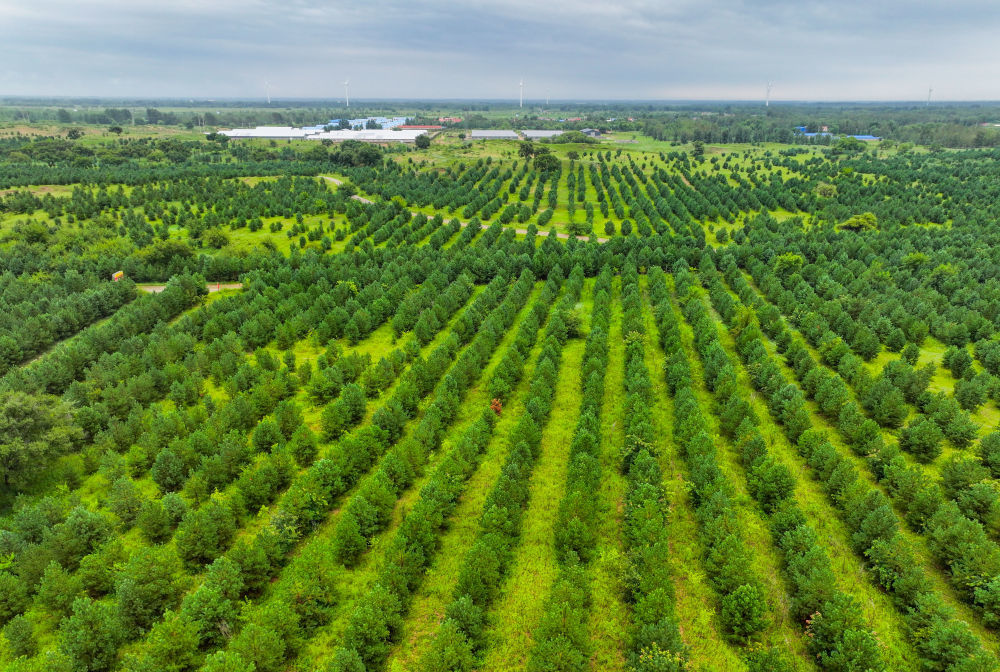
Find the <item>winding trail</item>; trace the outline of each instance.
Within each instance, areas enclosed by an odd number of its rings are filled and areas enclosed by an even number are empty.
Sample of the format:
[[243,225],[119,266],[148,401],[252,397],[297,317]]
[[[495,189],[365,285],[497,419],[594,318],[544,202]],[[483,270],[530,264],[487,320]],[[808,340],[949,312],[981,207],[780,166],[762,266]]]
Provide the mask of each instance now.
[[[354,194],[351,198],[360,202],[368,204],[372,204],[373,200]],[[343,185],[343,181],[337,178],[325,176],[320,177],[336,185]],[[556,232],[553,234],[560,239],[568,239],[572,236],[566,233]],[[554,232],[544,230],[538,230],[536,235],[543,236],[548,236]],[[527,235],[528,231],[522,228],[513,228],[516,234]],[[593,238],[599,243],[606,243],[610,239],[599,237]],[[589,240],[591,236],[579,235],[575,237],[582,240]],[[464,227],[468,226],[468,222],[459,220],[460,225]],[[481,224],[481,228],[486,229],[490,227],[490,224]],[[411,211],[411,215],[424,214],[415,211]],[[512,227],[505,227],[505,229],[511,229]]]

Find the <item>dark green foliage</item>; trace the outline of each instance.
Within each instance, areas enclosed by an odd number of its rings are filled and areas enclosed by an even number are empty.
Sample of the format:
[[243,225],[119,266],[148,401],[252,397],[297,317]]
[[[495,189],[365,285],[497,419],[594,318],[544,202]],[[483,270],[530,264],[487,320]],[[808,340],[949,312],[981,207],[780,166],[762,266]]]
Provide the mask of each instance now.
[[213,500],[208,502],[198,509],[185,514],[176,532],[176,546],[178,556],[188,565],[193,567],[213,561],[228,545],[236,531],[236,518],[228,504]]
[[73,423],[67,406],[54,397],[46,395],[31,395],[20,392],[2,392],[0,396],[0,436],[4,437],[0,447],[0,491],[5,494],[17,492],[25,487],[56,458],[68,450],[84,436],[82,430]]
[[279,634],[273,628],[257,623],[250,623],[243,628],[230,644],[230,651],[246,664],[251,665],[257,672],[279,672],[285,656],[286,647]]
[[119,518],[123,527],[128,528],[135,522],[143,505],[142,498],[132,480],[128,478],[120,478],[113,483],[109,494],[108,509]]
[[901,431],[899,437],[900,448],[912,454],[919,460],[926,463],[934,460],[941,452],[941,442],[943,438],[942,432],[932,420],[921,416],[916,419]]
[[356,651],[367,667],[384,660],[388,653],[391,639],[403,624],[398,599],[394,593],[379,585],[370,592],[354,613],[344,638],[347,646]]
[[277,423],[270,419],[264,419],[257,425],[252,434],[252,445],[255,452],[270,452],[275,446],[284,441],[281,429]]
[[[443,622],[432,644],[430,649],[421,662],[421,669],[425,672],[465,672],[475,669],[476,660],[470,643],[466,635],[455,620],[449,618]],[[362,666],[357,670],[364,670]]]
[[289,453],[295,460],[300,467],[307,467],[313,463],[318,451],[316,435],[307,427],[303,425],[297,428],[291,436],[287,445],[287,449]]
[[963,378],[972,365],[972,358],[967,349],[963,347],[959,348],[953,346],[946,349],[942,360],[945,367],[949,369],[954,377],[957,379]]
[[346,511],[339,520],[332,543],[332,549],[336,558],[342,562],[353,562],[367,547],[367,541],[362,533],[358,520],[352,511]]
[[[634,669],[684,669],[687,656],[674,611],[669,515],[662,465],[676,453],[694,511],[720,629],[740,645],[749,669],[787,669],[786,661],[754,640],[771,620],[740,521],[755,510],[769,521],[795,618],[810,619],[807,645],[822,669],[881,669],[876,643],[853,602],[837,589],[823,543],[795,507],[788,455],[768,452],[776,421],[808,467],[794,478],[813,478],[839,517],[867,574],[895,603],[920,666],[929,670],[989,669],[991,662],[974,633],[940,601],[908,534],[924,535],[929,560],[989,629],[1000,623],[997,494],[1000,442],[989,435],[977,446],[981,461],[962,456],[928,472],[900,450],[931,460],[944,439],[961,451],[978,439],[981,406],[997,396],[1000,367],[993,246],[990,152],[859,152],[847,142],[812,154],[775,149],[750,169],[728,153],[693,162],[685,151],[654,159],[635,151],[586,153],[569,167],[572,225],[589,232],[599,207],[614,238],[606,244],[538,236],[531,218],[550,199],[537,225],[551,224],[562,169],[556,156],[511,169],[504,158],[432,169],[364,146],[276,147],[168,140],[79,143],[13,136],[0,142],[0,185],[80,183],[64,198],[18,191],[0,196],[0,212],[12,214],[0,285],[0,385],[8,396],[6,515],[0,541],[0,610],[12,653],[32,651],[32,624],[46,646],[54,629],[60,650],[8,665],[15,669],[284,670],[342,600],[350,636],[328,662],[332,670],[381,668],[457,500],[493,432],[493,412],[468,423],[465,394],[475,384],[506,403],[521,388],[526,411],[501,438],[507,455],[424,668],[475,670],[491,610],[512,564],[542,435],[561,379],[578,376],[581,401],[552,541],[559,567],[524,666],[539,670],[589,667],[590,587],[600,538],[598,494],[615,453],[625,481],[619,578],[629,617],[624,664]],[[612,395],[626,424],[609,435],[602,416],[613,276],[620,277],[625,384]],[[340,597],[340,562],[355,563],[392,521],[401,497],[421,477],[427,484],[405,508],[398,531],[378,546],[376,588]],[[669,127],[680,143],[703,121],[700,140],[749,132],[729,115],[661,122],[656,110],[632,123],[651,134]],[[261,246],[236,257],[224,242],[241,228],[267,234],[266,222],[293,246],[285,258]],[[928,335],[950,346],[943,363],[955,379],[954,394],[929,391],[933,367],[916,366]],[[399,345],[379,361],[343,349],[388,323]],[[105,278],[120,267],[135,279],[177,277],[162,294],[136,297],[129,280],[114,287]],[[204,297],[204,276],[245,286],[181,316]],[[576,308],[584,275],[593,276],[593,323],[584,329]],[[563,345],[587,337],[581,371],[559,371]],[[665,375],[675,418],[655,418],[654,376]],[[339,166],[352,181],[340,189],[290,174],[317,172]],[[862,211],[878,219],[878,233],[836,227]],[[409,213],[410,207],[463,213],[470,226]],[[309,398],[311,425],[321,407],[322,448],[302,415],[300,390]],[[743,140],[776,139],[780,113]],[[334,519],[333,547],[309,542]],[[249,173],[288,175],[251,184],[231,178]],[[523,309],[538,276],[549,278],[533,306]],[[723,472],[722,452],[731,450],[743,467]],[[297,343],[326,351],[296,362]],[[870,363],[884,349],[895,354],[881,372]],[[528,226],[520,239],[496,221]],[[460,438],[450,434],[458,420],[470,427]],[[774,219],[776,209],[810,216]],[[360,188],[375,204],[349,199]],[[346,253],[329,254],[334,236]]]
[[989,374],[978,374],[970,378],[963,378],[956,381],[954,388],[954,395],[956,400],[963,410],[974,412],[985,403],[989,395],[991,382],[988,379]]
[[[839,456],[821,432],[810,430],[802,434],[798,443],[799,450],[826,485],[833,501],[853,533],[853,544],[875,570],[879,583],[910,608],[907,619],[915,634],[915,643],[928,669],[947,669],[939,664],[937,641],[952,629],[961,638],[969,636],[968,628],[923,599],[929,589],[928,582],[914,560],[912,552],[898,534],[898,521],[888,499],[876,490],[864,491],[851,464]],[[834,580],[827,561],[815,546],[815,534],[804,525],[804,518],[789,500],[772,517],[772,529],[785,553],[789,573],[795,587],[798,613],[804,617],[810,614],[810,648],[824,664],[835,669],[882,669],[877,642],[862,624],[857,606],[842,594],[829,591]],[[867,423],[849,402],[839,413],[838,426],[857,453],[872,455],[874,467],[881,469],[887,481],[901,482],[904,476],[915,476],[919,487],[920,471],[906,467],[895,447],[886,447]],[[913,497],[907,517],[923,509],[923,524],[943,531],[937,487],[928,483]],[[767,353],[747,347],[742,353],[752,363],[767,359]],[[948,543],[933,550],[940,557],[948,557]],[[983,658],[976,643],[968,651],[968,656]],[[761,452],[744,450],[744,454],[757,461]],[[919,493],[925,493],[926,506],[918,505]],[[798,367],[795,371],[805,379],[807,367]],[[962,524],[957,512],[951,526]],[[752,441],[744,439],[744,446],[753,446]],[[974,536],[975,527],[966,530]],[[933,421],[922,419],[933,427]]]
[[47,567],[38,586],[38,601],[55,614],[62,616],[68,615],[75,599],[81,596],[83,586],[79,577],[66,572],[57,562],[53,561]]
[[142,507],[138,514],[137,524],[144,537],[151,543],[161,543],[169,539],[174,528],[169,515],[160,500],[149,500]]
[[196,627],[199,643],[203,645],[216,646],[222,645],[236,628],[239,611],[238,599],[244,588],[240,567],[227,558],[221,558],[208,567],[208,576],[204,584],[195,591],[182,605],[181,614]]
[[[679,633],[673,603],[672,585],[666,578],[665,556],[667,544],[662,501],[662,479],[658,464],[650,451],[653,444],[653,430],[650,414],[650,388],[649,375],[644,363],[643,323],[636,268],[627,267],[622,279],[623,331],[626,335],[625,364],[625,445],[623,449],[623,470],[627,479],[625,530],[626,547],[632,549],[629,571],[635,582],[627,587],[632,610],[633,624],[628,635],[627,661],[634,666],[669,669],[666,665],[681,667],[686,656],[686,650]],[[693,426],[680,436],[692,435],[698,430]]]
[[118,576],[115,588],[118,612],[122,625],[127,630],[133,632],[146,630],[168,609],[173,607],[180,593],[177,577],[180,567],[176,557],[171,550],[143,549],[132,555]]
[[745,659],[749,672],[790,672],[795,668],[785,652],[772,648],[756,647],[747,652]]
[[907,415],[907,411],[903,394],[892,383],[888,378],[878,377],[863,397],[863,403],[873,419],[884,427],[895,428],[900,426]]
[[277,424],[282,437],[287,441],[291,440],[302,426],[302,409],[293,401],[285,399],[274,410],[274,420]]
[[71,659],[74,669],[100,672],[111,669],[114,664],[118,645],[123,641],[126,633],[119,625],[115,605],[92,601],[88,598],[79,598],[73,602],[71,616],[63,621],[59,629],[59,649]]
[[768,615],[769,607],[761,588],[752,584],[742,584],[722,598],[721,611],[721,619],[727,630],[737,637],[750,637],[763,630],[767,626],[769,619]]
[[355,650],[349,648],[339,647],[334,652],[332,657],[326,669],[326,672],[365,672],[366,668],[364,662]]
[[979,454],[983,463],[990,471],[991,475],[995,478],[1000,477],[1000,431],[994,431],[982,438],[979,447]]
[[64,522],[54,527],[52,532],[57,559],[68,570],[75,569],[83,557],[92,552],[106,540],[110,534],[111,527],[107,520],[98,513],[91,512],[81,507],[76,507],[69,514]]
[[168,447],[161,450],[157,455],[151,470],[152,477],[163,493],[179,490],[187,478],[188,468],[184,460],[174,448]]
[[84,557],[81,561],[77,575],[80,579],[83,587],[91,597],[101,597],[112,591],[114,587],[114,580],[116,573],[116,565],[125,562],[126,557],[122,541],[117,539],[109,542],[95,552]]
[[0,622],[7,623],[12,618],[24,610],[28,603],[28,594],[27,587],[22,579],[6,571],[0,571]]
[[865,627],[860,609],[853,600],[842,594],[822,604],[821,610],[811,616],[808,625],[809,649],[817,655],[819,664],[825,669],[860,670],[871,670],[875,671],[887,669],[882,661],[877,640]]
[[191,668],[198,658],[198,634],[196,625],[176,612],[170,611],[164,614],[164,618],[153,626],[148,638],[148,648],[141,654],[127,659],[126,668],[135,671],[154,669],[166,672],[182,672]]
[[239,653],[229,650],[224,651],[219,651],[210,655],[206,658],[202,668],[203,672],[243,672],[250,669],[254,669],[251,662],[243,658]]
[[324,409],[321,420],[325,439],[330,440],[338,438],[349,428],[359,422],[364,415],[366,404],[365,394],[362,388],[358,385],[352,383],[344,386],[338,399]]
[[26,657],[34,656],[37,651],[37,643],[35,639],[33,627],[30,621],[23,616],[19,615],[10,620],[3,629],[3,634],[7,642],[8,649],[11,658]]
[[765,510],[771,512],[778,508],[785,499],[792,495],[794,484],[794,478],[786,466],[780,463],[772,457],[766,457],[751,462],[750,472],[748,476],[748,487],[751,493],[760,503]]

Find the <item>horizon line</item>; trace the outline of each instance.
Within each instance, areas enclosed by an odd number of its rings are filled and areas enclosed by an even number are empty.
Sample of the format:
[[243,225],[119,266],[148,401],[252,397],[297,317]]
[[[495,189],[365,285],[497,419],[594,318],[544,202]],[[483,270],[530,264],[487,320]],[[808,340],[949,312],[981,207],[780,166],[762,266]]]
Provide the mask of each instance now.
[[[196,103],[231,102],[260,103],[264,106],[274,106],[281,101],[296,102],[332,103],[338,106],[343,106],[343,99],[334,97],[287,96],[277,98],[272,95],[270,105],[265,99],[254,96],[212,97],[208,96],[92,95],[0,94],[0,104],[9,104],[16,101],[54,101],[147,102],[162,101]],[[543,98],[525,98],[524,103],[531,102],[543,107],[552,107],[558,103],[587,104],[611,103],[616,104],[636,103],[649,104],[758,104],[764,107],[765,99],[749,98],[571,98],[548,98],[548,105],[541,105]],[[906,99],[847,98],[843,99],[769,99],[771,105],[806,104],[810,105],[833,104],[917,104],[925,107],[946,104],[991,104],[1000,105],[1000,99],[937,99],[929,102],[925,99]],[[364,97],[356,99],[356,104],[385,102],[406,103],[485,103],[518,105],[517,98],[475,98]]]

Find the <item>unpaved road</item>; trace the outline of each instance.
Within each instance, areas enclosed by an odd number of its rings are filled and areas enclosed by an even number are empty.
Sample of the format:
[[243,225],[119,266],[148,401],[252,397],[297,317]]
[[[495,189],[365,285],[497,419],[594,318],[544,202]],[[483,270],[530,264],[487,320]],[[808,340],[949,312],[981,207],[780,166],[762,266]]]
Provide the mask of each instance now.
[[[210,293],[222,290],[241,289],[243,283],[226,283],[211,282],[205,284]],[[137,288],[148,293],[158,293],[164,291],[166,284],[136,284]]]
[[[322,176],[322,178],[334,184],[339,185],[344,184],[341,180],[332,177]],[[365,198],[355,194],[352,198],[360,202],[371,204],[374,202],[369,199]],[[554,235],[559,239],[569,239],[571,234],[556,232]],[[516,234],[527,235],[528,231],[522,228],[513,228]],[[536,235],[545,236],[549,236],[552,232],[545,230],[538,230]],[[598,237],[594,239],[599,243],[604,243],[609,242],[607,238]],[[581,240],[588,240],[590,236],[575,236]],[[489,228],[491,224],[480,224],[483,229]],[[460,225],[464,227],[468,226],[468,222],[460,221]],[[417,212],[410,212],[414,215],[421,214]],[[447,222],[452,218],[446,218]],[[512,227],[503,227],[507,229]]]

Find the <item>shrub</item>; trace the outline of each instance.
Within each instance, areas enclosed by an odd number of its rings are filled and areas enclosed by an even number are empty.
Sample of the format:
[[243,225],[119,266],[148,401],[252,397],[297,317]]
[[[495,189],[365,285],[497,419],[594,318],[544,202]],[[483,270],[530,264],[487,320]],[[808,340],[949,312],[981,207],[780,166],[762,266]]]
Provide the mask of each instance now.
[[9,621],[2,631],[8,643],[8,650],[11,658],[26,657],[33,657],[37,651],[37,643],[35,639],[33,627],[29,620],[23,616],[19,615]]
[[913,454],[920,462],[927,463],[932,461],[941,454],[941,443],[943,436],[941,431],[934,422],[924,416],[919,416],[900,432],[899,441],[901,449]]

